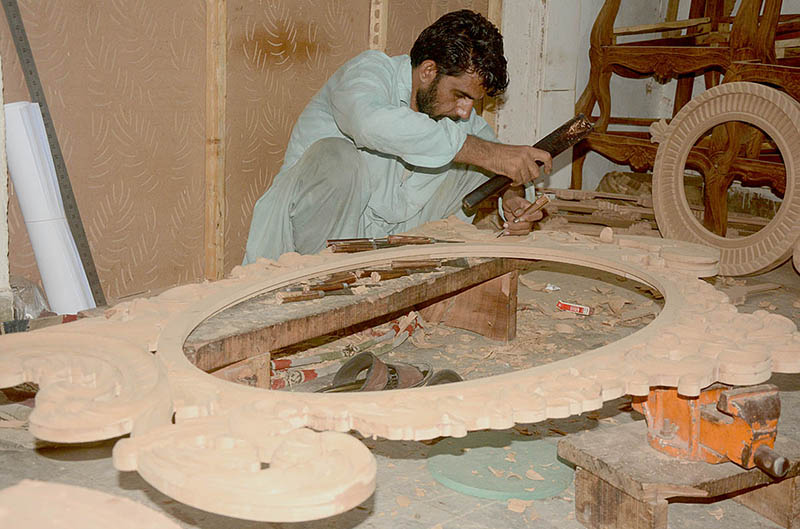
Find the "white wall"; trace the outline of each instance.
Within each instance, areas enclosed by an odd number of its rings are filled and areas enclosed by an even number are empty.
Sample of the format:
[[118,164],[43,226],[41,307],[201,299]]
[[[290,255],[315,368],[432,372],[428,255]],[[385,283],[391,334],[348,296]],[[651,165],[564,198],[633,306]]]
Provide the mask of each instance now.
[[[603,0],[503,0],[503,33],[511,80],[505,103],[498,112],[498,133],[501,140],[509,143],[530,144],[574,116],[574,104],[588,81],[589,71],[589,35],[596,16],[603,4]],[[612,80],[612,115],[634,117],[669,117],[672,109],[670,85],[662,86],[651,79],[637,80],[624,79],[614,76]],[[656,22],[664,19],[667,0],[650,1],[628,0],[623,2],[616,23],[617,27]],[[595,153],[589,153],[584,169],[584,189],[594,189],[606,172],[623,169]],[[554,172],[536,186],[567,188],[570,182],[572,153],[568,151],[554,160]]]

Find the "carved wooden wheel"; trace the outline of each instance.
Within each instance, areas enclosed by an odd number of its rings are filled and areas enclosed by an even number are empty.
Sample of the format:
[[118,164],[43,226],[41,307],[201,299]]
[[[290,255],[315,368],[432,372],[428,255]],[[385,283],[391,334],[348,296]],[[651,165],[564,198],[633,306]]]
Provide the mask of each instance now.
[[[653,173],[653,202],[659,229],[665,237],[705,244],[721,250],[720,274],[733,276],[751,274],[766,271],[784,262],[791,256],[794,244],[800,232],[800,186],[797,180],[800,170],[800,104],[788,95],[767,86],[746,82],[736,82],[713,87],[692,100],[667,125],[662,122],[651,127],[653,141],[659,142]],[[772,138],[782,155],[786,173],[786,185],[782,205],[773,219],[758,232],[743,238],[724,238],[708,230],[693,214],[688,204],[684,189],[684,173],[687,161],[697,140],[715,126],[725,124],[725,128],[732,127],[731,122],[742,122],[759,128]],[[712,187],[715,183],[726,188],[731,176],[724,183],[712,176],[718,173],[735,174],[736,166],[728,160],[710,159],[705,177]],[[723,170],[722,165],[730,165],[729,170]]]
[[[212,283],[180,286],[151,299],[126,302],[97,317],[36,331],[0,337],[0,387],[32,380],[40,385],[30,429],[35,436],[60,442],[108,438],[132,432],[114,446],[113,457],[116,469],[137,472],[154,487],[177,500],[208,511],[244,519],[279,522],[302,521],[334,515],[357,506],[374,492],[377,467],[374,456],[358,439],[345,433],[351,430],[392,439],[416,440],[463,435],[472,430],[509,428],[516,422],[535,422],[600,408],[602,402],[625,394],[646,395],[652,385],[675,386],[682,395],[693,396],[715,381],[738,385],[762,383],[774,372],[800,373],[800,334],[791,319],[761,311],[740,315],[725,295],[698,278],[718,273],[718,250],[676,240],[621,236],[609,242],[573,234],[541,233],[513,242],[488,241],[381,250],[377,252],[305,256],[302,263],[260,261],[234,271],[232,278]],[[546,260],[576,264],[609,271],[647,284],[664,294],[665,306],[652,324],[616,342],[564,360],[488,378],[431,387],[366,393],[328,394],[270,391],[231,383],[206,374],[190,363],[183,353],[183,341],[205,318],[242,301],[321,274],[424,256],[442,258],[483,256]],[[462,231],[446,236],[470,239]]]

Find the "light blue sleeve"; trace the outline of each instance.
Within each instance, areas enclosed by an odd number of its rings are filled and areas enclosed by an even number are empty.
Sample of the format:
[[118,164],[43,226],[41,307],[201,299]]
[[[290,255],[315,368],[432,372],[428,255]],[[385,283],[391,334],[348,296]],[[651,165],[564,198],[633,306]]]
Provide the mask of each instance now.
[[338,72],[331,87],[331,105],[334,119],[341,132],[353,140],[356,146],[399,157],[411,165],[429,168],[441,167],[450,163],[463,145],[468,133],[450,119],[435,121],[424,114],[415,111],[401,103],[392,102],[392,92],[395,72],[388,58],[375,54],[363,56],[363,60],[355,61]]

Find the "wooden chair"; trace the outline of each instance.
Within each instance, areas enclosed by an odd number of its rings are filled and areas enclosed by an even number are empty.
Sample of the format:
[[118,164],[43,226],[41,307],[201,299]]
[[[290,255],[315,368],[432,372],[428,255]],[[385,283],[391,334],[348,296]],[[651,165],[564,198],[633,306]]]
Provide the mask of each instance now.
[[[590,113],[597,102],[600,111],[593,134],[574,151],[571,188],[582,188],[582,169],[586,153],[591,149],[618,163],[629,165],[638,172],[652,169],[657,149],[650,141],[648,132],[608,132],[608,124],[648,125],[656,120],[644,118],[615,118],[610,115],[611,97],[609,85],[612,74],[633,78],[652,76],[660,80],[678,78],[673,115],[691,99],[695,75],[704,74],[707,87],[716,86],[724,74],[724,82],[739,80],[765,81],[780,86],[800,101],[800,86],[796,81],[797,69],[779,66],[775,62],[798,61],[795,57],[776,61],[775,44],[776,32],[783,38],[793,37],[800,28],[798,16],[780,16],[782,0],[744,0],[735,16],[729,16],[729,6],[721,0],[692,0],[689,19],[650,25],[614,29],[613,25],[622,0],[606,0],[593,26],[590,53],[591,69],[589,82],[576,106],[576,112]],[[734,177],[746,185],[768,185],[781,197],[787,184],[785,172],[777,152],[762,152],[765,138],[756,128],[741,124],[727,123],[717,127],[693,149],[685,165],[704,174],[705,226],[714,233],[725,236],[727,216],[726,192]],[[666,32],[661,38],[621,44],[616,41],[618,36],[662,32]],[[674,34],[685,28],[686,35]]]
[[[661,81],[678,78],[673,115],[690,99],[695,75],[704,74],[707,87],[718,85],[721,75],[736,61],[751,61],[770,64],[775,62],[775,33],[780,14],[782,0],[743,0],[735,17],[728,16],[726,2],[722,0],[691,0],[689,19],[642,26],[614,29],[613,25],[619,11],[621,0],[606,0],[594,24],[590,39],[590,79],[576,106],[576,110],[589,116],[597,102],[600,112],[595,125],[596,134],[606,133],[609,124],[648,125],[656,120],[644,118],[615,118],[611,116],[610,78],[614,74],[629,78],[654,77]],[[587,150],[594,150],[619,163],[630,163],[634,169],[645,170],[652,167],[655,150],[639,148],[629,149],[626,155],[613,146],[617,139],[595,138],[594,142],[586,142],[574,151],[571,187],[577,189],[582,188],[582,168]],[[660,32],[665,34],[658,39],[618,44],[617,37]],[[630,137],[646,138],[646,133],[632,133]],[[675,31],[686,30],[686,34],[676,36]]]

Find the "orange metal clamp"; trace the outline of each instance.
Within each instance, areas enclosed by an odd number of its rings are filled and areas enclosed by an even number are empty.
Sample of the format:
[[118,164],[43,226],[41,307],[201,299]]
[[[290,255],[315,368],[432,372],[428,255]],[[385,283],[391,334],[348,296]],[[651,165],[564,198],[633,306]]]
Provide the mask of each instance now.
[[684,459],[712,463],[733,462],[745,468],[758,467],[774,477],[783,477],[789,470],[789,461],[773,451],[780,411],[780,400],[777,387],[769,384],[755,386],[737,387],[715,384],[702,391],[697,398],[689,398],[678,395],[676,388],[659,387],[653,388],[647,397],[634,397],[633,407],[645,416],[648,426],[648,440],[653,447],[662,452]]

